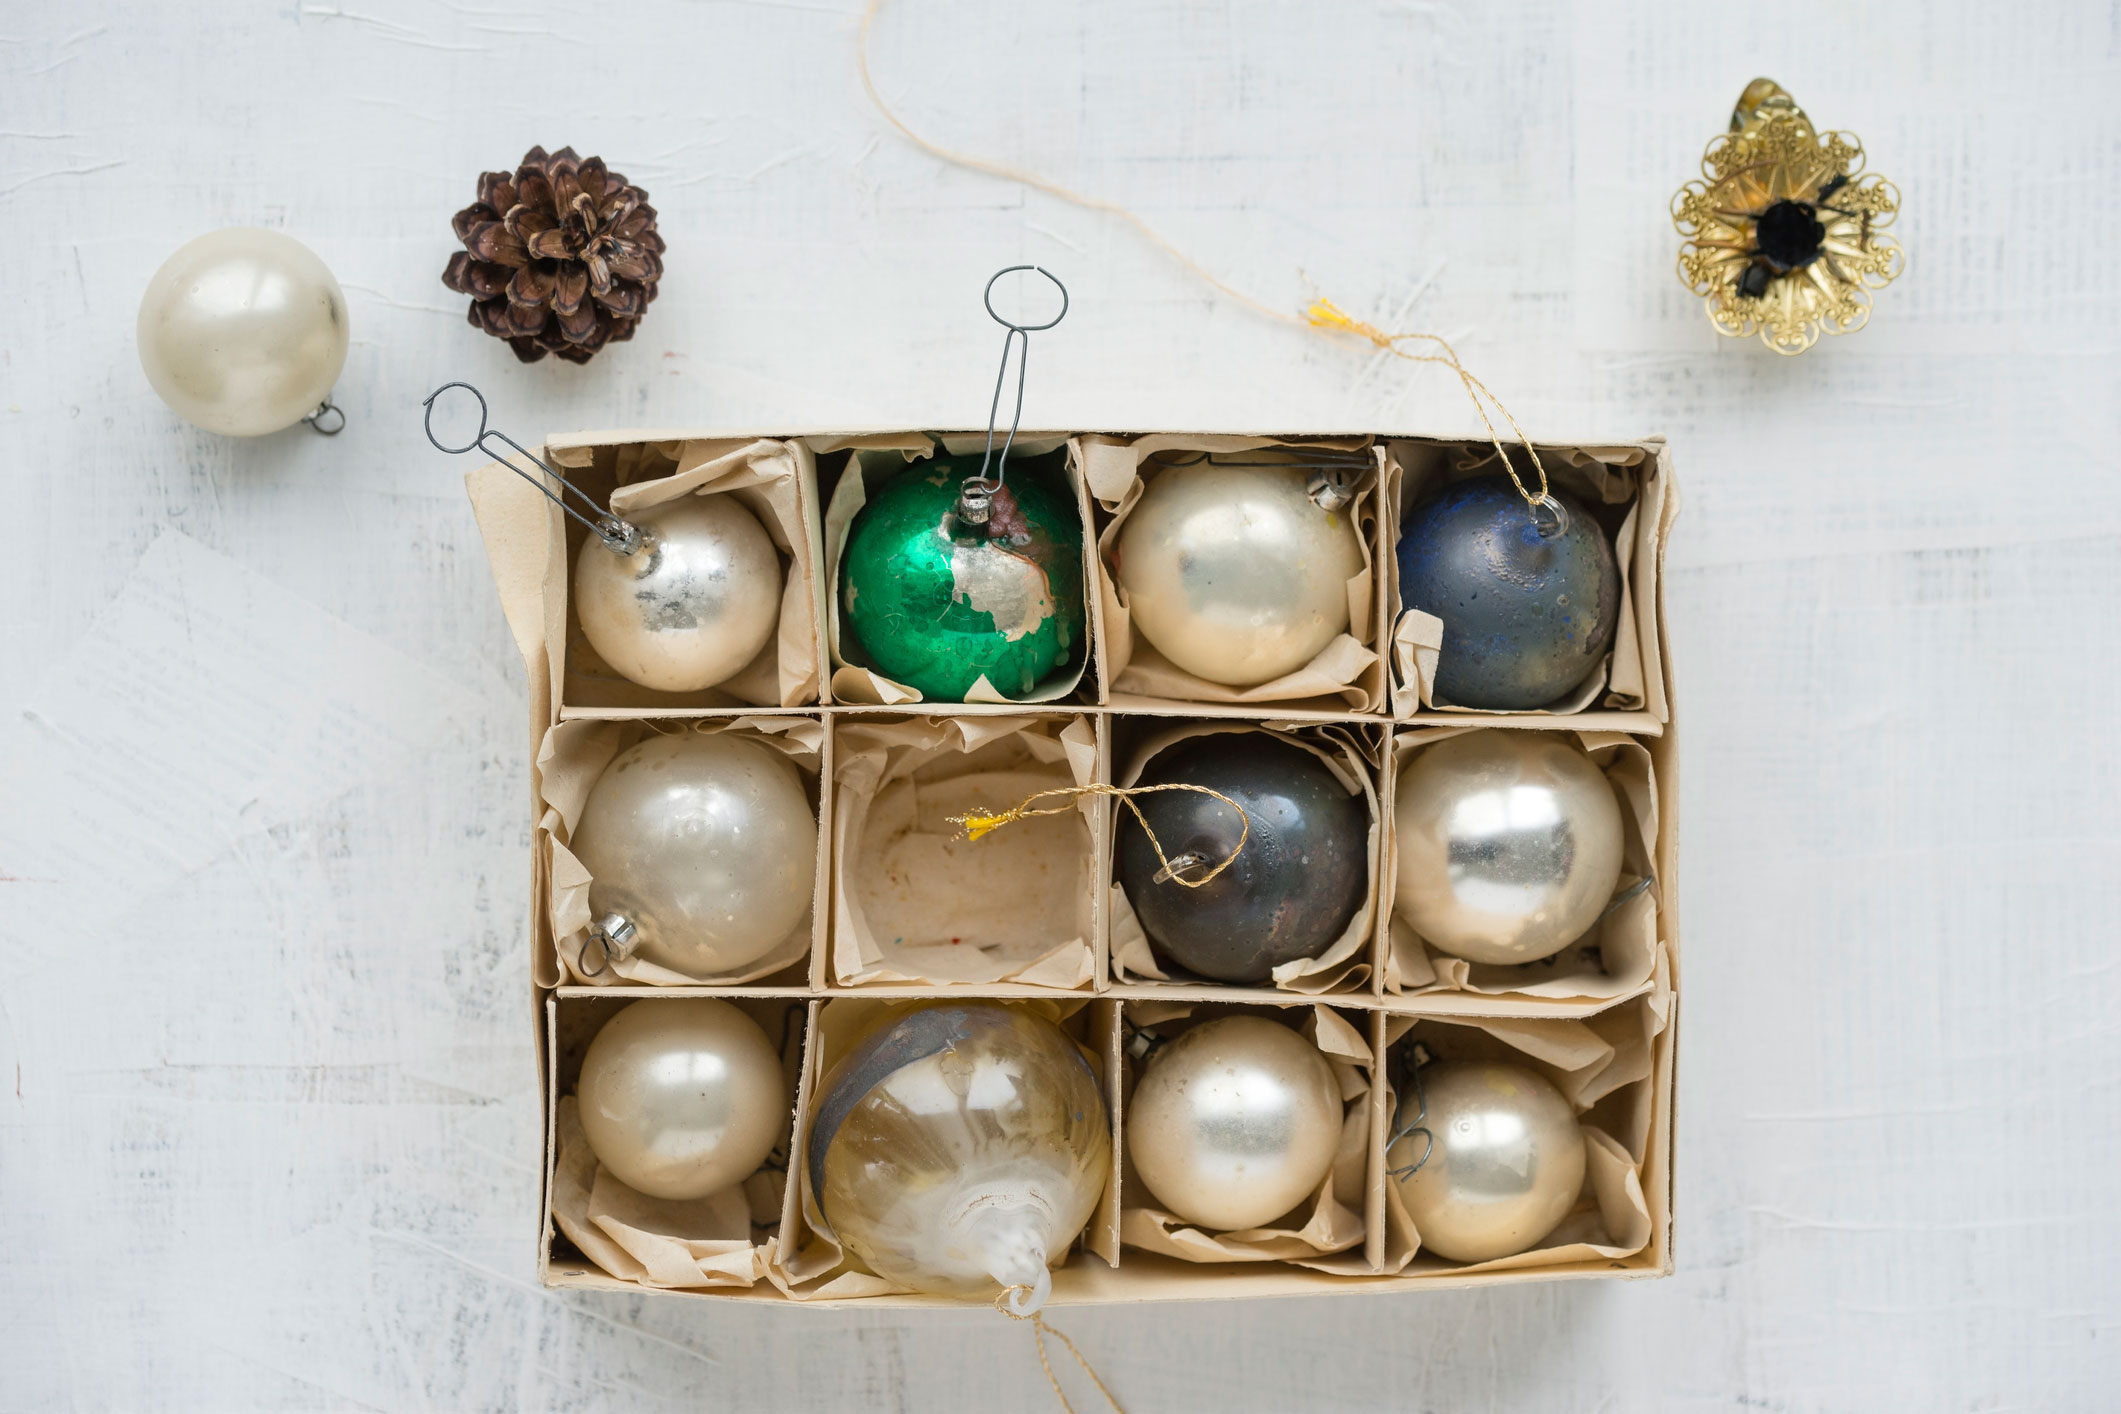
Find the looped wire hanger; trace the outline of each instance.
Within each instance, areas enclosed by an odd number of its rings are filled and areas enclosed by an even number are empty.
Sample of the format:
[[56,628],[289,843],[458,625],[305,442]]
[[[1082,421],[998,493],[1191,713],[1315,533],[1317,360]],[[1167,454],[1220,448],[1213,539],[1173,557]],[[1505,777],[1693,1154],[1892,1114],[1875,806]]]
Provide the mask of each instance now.
[[[1071,301],[1065,285],[1049,271],[1032,263],[1005,267],[990,278],[983,292],[983,302],[990,317],[1006,328],[1005,339],[990,409],[983,459],[979,474],[961,483],[957,519],[971,526],[985,525],[990,517],[992,496],[1003,487],[1007,459],[1020,426],[1027,370],[1029,333],[1051,329],[1065,318]],[[992,288],[1006,274],[1029,270],[1046,277],[1061,294],[1061,310],[1045,323],[1018,323],[1001,316],[992,303]],[[1011,348],[1020,340],[1018,363],[1019,378],[1011,425],[998,459],[994,451],[994,437]]]
[[[585,492],[571,483],[561,472],[499,430],[487,428],[487,401],[474,386],[457,380],[440,386],[424,399],[424,427],[431,444],[446,454],[456,455],[479,449],[529,482],[568,515],[593,532],[607,548],[618,554],[629,555],[640,549],[640,529],[601,506]],[[446,445],[435,433],[432,422],[435,401],[444,393],[460,387],[476,399],[479,409],[478,431],[473,439],[461,446]],[[497,439],[598,513],[594,521],[568,505],[563,495],[553,491],[537,473],[526,469],[497,448],[487,445],[489,438]]]
[[[1399,1087],[1399,1099],[1395,1110],[1393,1130],[1386,1140],[1387,1150],[1401,1139],[1420,1134],[1427,1142],[1420,1157],[1409,1164],[1386,1169],[1387,1176],[1403,1182],[1421,1169],[1433,1155],[1436,1135],[1426,1125],[1426,1098],[1420,1072],[1434,1059],[1427,1047],[1418,1042],[1409,1049]],[[1410,1120],[1404,1119],[1407,1097],[1410,1088],[1416,1101],[1416,1112]]]
[[[300,419],[314,431],[325,436],[335,436],[344,430],[347,424],[346,413],[330,401],[328,395],[314,410]],[[337,417],[334,425],[326,426],[324,421],[329,417]]]

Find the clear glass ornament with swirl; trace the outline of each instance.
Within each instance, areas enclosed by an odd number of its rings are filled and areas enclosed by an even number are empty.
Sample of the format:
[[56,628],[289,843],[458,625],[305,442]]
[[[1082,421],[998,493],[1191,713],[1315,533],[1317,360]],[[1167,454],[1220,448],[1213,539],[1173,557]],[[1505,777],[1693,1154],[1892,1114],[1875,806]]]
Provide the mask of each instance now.
[[877,1275],[919,1291],[967,1296],[1005,1291],[1018,1314],[1036,1311],[1050,1291],[1050,1272],[1092,1216],[1111,1174],[1110,1124],[1098,1078],[1083,1050],[1055,1024],[1030,1008],[980,1002],[930,1005],[887,1015],[837,1063],[821,1086],[808,1152],[808,1173],[822,1213],[849,1254]]

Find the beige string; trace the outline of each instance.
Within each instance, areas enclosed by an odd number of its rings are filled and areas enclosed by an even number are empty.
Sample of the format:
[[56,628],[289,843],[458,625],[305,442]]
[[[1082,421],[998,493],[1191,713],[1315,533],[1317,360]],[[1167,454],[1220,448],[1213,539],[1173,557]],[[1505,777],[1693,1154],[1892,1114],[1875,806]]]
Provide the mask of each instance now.
[[1047,1323],[1039,1312],[1023,1314],[1011,1309],[1009,1303],[1013,1295],[1020,1293],[1029,1296],[1032,1288],[1022,1285],[1015,1285],[1004,1289],[996,1299],[995,1308],[1010,1319],[1030,1322],[1035,1336],[1039,1358],[1053,1392],[1066,1414],[1076,1414],[1052,1366],[1045,1343],[1045,1336],[1050,1334],[1062,1343],[1093,1382],[1115,1414],[1124,1414],[1124,1410],[1083,1354],[1065,1333]]
[[[1087,785],[1063,787],[1036,792],[1001,813],[972,812],[960,817],[949,817],[949,822],[963,827],[967,840],[976,841],[1001,826],[1025,818],[1066,813],[1072,804],[1031,810],[1033,802],[1053,797],[1076,797],[1084,795],[1103,795],[1119,798],[1133,813],[1150,842],[1163,869],[1158,878],[1168,878],[1188,888],[1202,887],[1235,862],[1249,838],[1250,818],[1245,809],[1227,795],[1203,786],[1181,783],[1128,787],[1096,783]],[[1173,790],[1192,791],[1220,800],[1236,812],[1241,822],[1240,840],[1218,864],[1197,879],[1186,879],[1172,863],[1132,796]]]
[[[856,55],[860,81],[878,112],[912,144],[942,161],[1034,189],[1081,208],[1114,216],[1131,225],[1148,241],[1218,293],[1265,318],[1326,338],[1347,335],[1362,339],[1377,350],[1409,362],[1439,364],[1450,368],[1459,378],[1489,434],[1488,439],[1521,496],[1536,511],[1549,497],[1549,481],[1537,452],[1502,402],[1462,364],[1452,346],[1439,335],[1420,332],[1390,334],[1343,312],[1328,299],[1315,299],[1301,317],[1270,305],[1224,282],[1151,226],[1144,218],[1114,201],[1088,196],[1019,168],[944,147],[912,129],[883,98],[871,74],[869,51],[872,29],[887,0],[867,0],[860,27]],[[1537,494],[1529,491],[1510,462],[1486,404],[1500,413],[1530,457],[1540,482]],[[1444,351],[1440,354],[1415,354],[1398,346],[1407,341],[1429,341]]]

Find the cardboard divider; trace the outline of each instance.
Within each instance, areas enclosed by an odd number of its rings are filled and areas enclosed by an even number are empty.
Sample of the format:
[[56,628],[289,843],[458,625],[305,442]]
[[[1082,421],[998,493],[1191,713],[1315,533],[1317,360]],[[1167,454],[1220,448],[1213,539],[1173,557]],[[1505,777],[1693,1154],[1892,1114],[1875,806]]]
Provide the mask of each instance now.
[[1152,996],[1167,985],[1205,991],[1232,1000],[1283,1001],[1293,992],[1328,999],[1374,991],[1376,918],[1389,899],[1379,894],[1386,821],[1376,785],[1384,751],[1382,728],[1357,719],[1321,722],[1280,719],[1202,717],[1174,708],[1158,713],[1114,713],[1111,752],[1118,787],[1133,787],[1158,754],[1196,736],[1258,731],[1309,749],[1354,793],[1362,794],[1372,822],[1366,846],[1369,884],[1364,903],[1336,941],[1316,957],[1284,963],[1275,969],[1271,986],[1240,986],[1175,975],[1157,958],[1116,874],[1117,832],[1122,806],[1107,810],[1104,823],[1105,886],[1112,977],[1118,992]]
[[1113,569],[1114,550],[1121,530],[1150,483],[1166,466],[1164,454],[1207,455],[1311,449],[1356,450],[1369,446],[1369,439],[1358,437],[1292,443],[1275,438],[1163,434],[1135,437],[1089,434],[1073,442],[1090,491],[1102,511],[1094,556],[1100,676],[1110,687],[1109,703],[1128,707],[1166,702],[1214,703],[1265,710],[1282,705],[1367,713],[1384,709],[1386,698],[1378,557],[1382,548],[1379,486],[1382,461],[1360,482],[1346,514],[1354,518],[1363,559],[1363,571],[1347,582],[1349,628],[1298,670],[1252,688],[1235,688],[1201,678],[1178,667],[1133,629],[1128,597]]
[[828,986],[857,987],[902,983],[979,985],[1003,982],[1066,990],[1090,990],[1102,973],[1103,900],[1097,887],[1103,797],[1091,794],[1035,802],[1045,814],[1025,817],[973,841],[955,820],[969,813],[1000,813],[1041,792],[1085,786],[1103,779],[1105,768],[1099,719],[1084,714],[1045,714],[842,717],[836,727],[832,829],[832,918]]
[[[576,487],[620,516],[640,513],[689,495],[731,495],[757,518],[776,546],[783,570],[778,628],[761,652],[732,678],[699,692],[665,693],[631,682],[602,660],[583,633],[572,607],[573,566],[591,532],[549,502],[544,503],[564,542],[563,574],[556,578],[560,608],[549,649],[560,679],[557,696],[564,707],[594,707],[676,712],[706,708],[799,707],[821,702],[823,639],[817,613],[818,545],[814,461],[802,442],[745,436],[644,440],[620,433],[548,440],[546,455]],[[536,489],[516,479],[521,490],[537,496]]]
[[[872,494],[932,455],[938,439],[946,456],[981,453],[987,434],[903,432],[808,439],[821,459],[815,471],[826,508],[821,526],[823,613],[829,667],[828,700],[871,706],[912,706],[928,701],[917,688],[891,679],[870,661],[845,620],[840,589],[841,562],[851,527]],[[1095,576],[1090,561],[1091,511],[1080,468],[1072,454],[1060,457],[1058,467],[1074,503],[1083,539],[1084,641],[1066,666],[1024,694],[1008,694],[983,679],[967,694],[966,703],[1037,705],[1101,701],[1101,678],[1096,672]],[[1027,433],[1018,436],[1005,475],[1053,475],[1054,468],[1020,466],[1068,448],[1066,437]]]
[[[1374,1013],[1290,1000],[1272,1004],[1164,999],[1122,1001],[1121,1029],[1147,1028],[1168,1044],[1193,1027],[1230,1015],[1266,1016],[1306,1037],[1331,1064],[1343,1104],[1340,1147],[1330,1169],[1318,1187],[1290,1212],[1254,1229],[1210,1230],[1165,1209],[1134,1167],[1131,1147],[1122,1145],[1119,1189],[1121,1238],[1127,1247],[1204,1265],[1282,1261],[1337,1275],[1368,1274],[1378,1269],[1370,1250],[1382,1238],[1371,1222],[1378,1211],[1371,1174],[1376,1167],[1378,1039]],[[1153,1050],[1141,1064],[1122,1059],[1121,1132],[1133,1123],[1128,1108],[1138,1083],[1158,1061]]]
[[[629,983],[671,986],[765,982],[800,986],[813,974],[812,959],[825,947],[831,791],[832,737],[826,720],[820,713],[763,713],[611,721],[588,719],[561,721],[546,732],[537,753],[540,812],[534,835],[545,866],[534,904],[552,949],[540,959],[541,977],[573,985],[617,986]],[[800,774],[818,823],[818,843],[812,875],[812,904],[781,946],[733,975],[695,977],[669,970],[641,956],[619,960],[592,976],[581,964],[592,915],[589,900],[592,875],[567,846],[583,807],[602,772],[618,755],[653,733],[687,732],[741,735],[783,754]]]
[[630,1188],[602,1166],[588,1144],[576,1112],[574,1094],[586,1048],[602,1026],[629,1004],[659,1005],[679,998],[665,991],[644,998],[580,992],[547,1001],[547,1142],[544,1264],[578,1257],[625,1283],[652,1288],[745,1288],[762,1281],[785,1223],[797,1089],[808,1030],[805,1019],[812,1004],[801,998],[744,990],[717,994],[756,1021],[782,1057],[789,1112],[776,1148],[759,1170],[737,1187],[697,1200],[656,1199]]
[[[1520,712],[1457,707],[1435,696],[1434,679],[1442,646],[1443,621],[1430,613],[1408,609],[1401,601],[1396,552],[1399,536],[1410,512],[1445,486],[1470,477],[1506,475],[1492,445],[1402,438],[1390,440],[1384,470],[1381,573],[1391,685],[1390,712],[1401,719],[1440,713],[1486,716],[1567,716],[1596,711],[1643,713],[1659,725],[1670,718],[1658,617],[1662,547],[1678,502],[1670,490],[1669,455],[1662,441],[1580,447],[1539,445],[1538,451],[1552,487],[1576,497],[1591,509],[1612,541],[1621,577],[1622,597],[1614,640],[1603,664],[1572,693],[1547,707]],[[1522,480],[1536,491],[1536,476],[1527,459],[1512,456]]]
[[[1402,998],[1452,993],[1553,1005],[1556,1014],[1595,1009],[1650,990],[1658,949],[1660,904],[1665,891],[1657,878],[1659,799],[1650,740],[1617,732],[1563,728],[1550,719],[1513,717],[1472,726],[1459,722],[1396,727],[1392,733],[1381,783],[1386,831],[1380,899],[1379,974],[1387,1006]],[[1648,880],[1644,892],[1613,907],[1586,935],[1547,959],[1516,965],[1471,963],[1429,945],[1397,907],[1396,806],[1399,780],[1421,751],[1472,729],[1563,731],[1605,773],[1620,809],[1625,849],[1615,898]]]
[[[905,1288],[865,1270],[842,1246],[824,1217],[809,1179],[807,1147],[824,1079],[855,1042],[890,1015],[928,1002],[1002,999],[931,995],[920,998],[847,996],[811,1003],[810,1045],[806,1048],[798,1096],[789,1216],[764,1274],[782,1294],[795,1301],[918,1297]],[[1003,1001],[1004,1005],[1029,1007],[1056,1022],[1078,1045],[1095,1070],[1113,1120],[1113,1157],[1104,1192],[1077,1245],[1113,1265],[1119,1260],[1117,1066],[1120,1054],[1118,1004],[1081,998],[1047,997]],[[1073,1252],[1055,1271],[1055,1281],[1080,1259]]]
[[1421,1043],[1436,1061],[1504,1061],[1525,1066],[1551,1079],[1577,1112],[1586,1142],[1586,1176],[1577,1204],[1547,1238],[1522,1253],[1478,1263],[1456,1263],[1423,1254],[1416,1225],[1388,1171],[1384,1183],[1385,1272],[1413,1278],[1533,1269],[1587,1261],[1622,1263],[1647,1259],[1662,1266],[1665,1231],[1662,1207],[1652,1205],[1648,1168],[1660,1120],[1668,1124],[1670,982],[1661,954],[1651,990],[1581,1019],[1385,1016],[1383,1078],[1389,1094],[1387,1146],[1398,1106],[1397,1077],[1402,1073],[1405,1048]]

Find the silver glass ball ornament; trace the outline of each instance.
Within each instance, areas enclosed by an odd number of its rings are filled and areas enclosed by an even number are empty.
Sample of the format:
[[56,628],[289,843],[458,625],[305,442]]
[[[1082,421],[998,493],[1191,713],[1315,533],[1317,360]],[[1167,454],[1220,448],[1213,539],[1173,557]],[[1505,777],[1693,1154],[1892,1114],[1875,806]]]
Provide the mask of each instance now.
[[639,534],[636,549],[617,552],[596,536],[586,537],[577,557],[574,590],[577,617],[590,644],[614,670],[638,685],[664,692],[695,692],[725,681],[749,664],[772,637],[779,619],[784,574],[775,546],[758,519],[731,495],[686,496],[628,517]]
[[706,1197],[750,1177],[769,1156],[790,1116],[787,1089],[778,1054],[758,1024],[729,1002],[709,998],[651,998],[624,1007],[597,1032],[584,1056],[576,1091],[585,1138],[601,1164],[623,1183],[651,1197],[682,1200]]
[[624,932],[619,949],[691,977],[728,974],[758,961],[787,939],[811,903],[817,847],[817,822],[799,774],[785,756],[763,744],[730,734],[687,733],[652,736],[617,756],[593,785],[568,846],[590,873],[589,907],[609,936]]
[[1350,626],[1346,582],[1364,567],[1356,524],[1346,509],[1325,510],[1306,493],[1306,472],[1296,468],[1202,463],[1164,469],[1154,475],[1120,531],[1113,559],[1119,585],[1127,592],[1133,628],[1177,667],[1210,681],[1234,687],[1256,686],[1300,669]]
[[257,436],[285,429],[320,409],[342,369],[350,342],[345,297],[333,274],[307,246],[281,232],[252,228],[229,228],[204,234],[178,249],[155,273],[142,297],[135,328],[141,365],[158,396],[182,417],[209,432],[235,436]]
[[1554,733],[1490,728],[1445,739],[1420,751],[1399,777],[1394,810],[1397,910],[1429,944],[1445,953],[1478,963],[1517,964],[1548,957],[1577,940],[1595,924],[1613,895],[1624,858],[1622,817],[1610,783],[1582,751]]
[[1575,1204],[1586,1170],[1586,1147],[1575,1112],[1558,1088],[1538,1073],[1519,1065],[1481,1062],[1439,1062],[1422,1067],[1415,1078],[1419,1094],[1399,1098],[1413,1132],[1402,1133],[1388,1149],[1387,1164],[1425,1251],[1459,1263],[1487,1261],[1529,1250],[1550,1234]]
[[1285,1214],[1316,1190],[1331,1168],[1339,1144],[1344,1106],[1333,1069],[1318,1048],[1296,1031],[1259,1016],[1234,1015],[1192,1026],[1153,1055],[1125,1113],[1126,1140],[1136,1171],[1157,1202],[1181,1219],[1219,1230],[1252,1229]]

